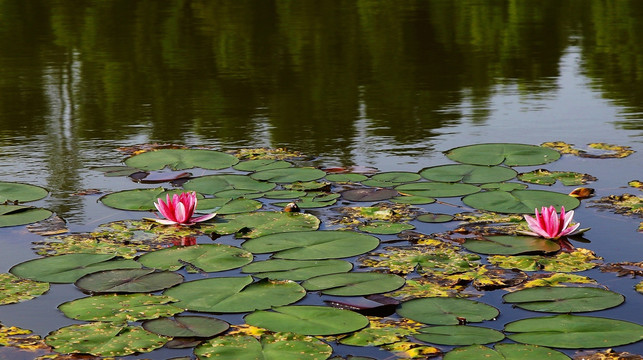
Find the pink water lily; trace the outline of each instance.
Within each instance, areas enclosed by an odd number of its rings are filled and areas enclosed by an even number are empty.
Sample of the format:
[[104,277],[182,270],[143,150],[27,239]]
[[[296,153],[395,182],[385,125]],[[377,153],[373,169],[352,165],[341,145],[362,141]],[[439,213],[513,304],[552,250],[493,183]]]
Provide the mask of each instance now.
[[560,215],[558,215],[553,205],[549,207],[542,207],[540,215],[537,208],[535,211],[535,218],[528,215],[523,215],[531,231],[524,231],[523,233],[527,235],[537,236],[549,239],[557,239],[564,236],[572,235],[582,232],[577,230],[580,225],[579,223],[572,224],[574,212],[570,211],[566,213],[564,207],[561,207]]
[[169,194],[166,195],[166,201],[159,197],[154,204],[157,209],[166,219],[152,219],[160,224],[169,225],[175,224],[186,225],[193,225],[193,224],[211,219],[217,214],[215,213],[209,214],[197,217],[193,217],[193,215],[197,205],[197,197],[195,192],[186,192],[188,193],[175,194],[170,198]]

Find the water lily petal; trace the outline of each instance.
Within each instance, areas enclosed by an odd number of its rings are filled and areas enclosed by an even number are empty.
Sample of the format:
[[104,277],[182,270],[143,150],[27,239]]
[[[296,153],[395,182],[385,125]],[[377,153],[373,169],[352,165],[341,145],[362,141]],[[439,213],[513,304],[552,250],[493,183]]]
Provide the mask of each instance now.
[[201,222],[209,220],[213,218],[218,214],[214,213],[211,213],[213,214],[208,214],[201,216],[192,218],[189,220],[193,223]]

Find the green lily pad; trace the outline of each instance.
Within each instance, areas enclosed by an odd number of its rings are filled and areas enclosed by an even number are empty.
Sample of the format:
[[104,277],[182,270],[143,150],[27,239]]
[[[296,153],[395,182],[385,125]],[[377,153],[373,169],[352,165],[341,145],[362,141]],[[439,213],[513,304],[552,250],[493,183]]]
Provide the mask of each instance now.
[[320,220],[313,215],[302,213],[262,211],[258,212],[228,215],[217,217],[215,223],[208,225],[208,232],[214,232],[221,235],[234,234],[239,238],[254,238],[274,233],[316,230],[320,224]]
[[173,318],[161,318],[145,321],[141,326],[146,330],[159,335],[171,337],[200,337],[207,338],[215,336],[224,332],[229,329],[229,324],[225,321],[210,317],[200,316],[176,316]]
[[126,294],[118,295],[110,294],[108,295],[102,295],[86,297],[63,303],[57,307],[66,316],[73,319],[87,321],[120,322],[131,322],[170,316],[181,312],[184,310],[170,303],[174,301],[171,297],[146,294]]
[[212,150],[190,149],[159,149],[161,150],[149,151],[135,155],[125,160],[126,166],[137,168],[143,170],[160,170],[167,166],[173,170],[182,170],[196,167],[215,170],[227,168],[240,162],[236,157],[225,153]]
[[0,227],[5,227],[23,225],[33,223],[44,220],[50,217],[54,213],[49,210],[20,205],[0,205]]
[[275,258],[299,260],[313,260],[339,258],[355,256],[375,249],[379,244],[379,239],[373,236],[349,231],[323,230],[325,231],[291,232],[268,235],[249,240],[242,244],[243,248],[253,253],[273,253]]
[[533,213],[535,209],[539,209],[545,206],[554,206],[558,212],[563,205],[567,211],[578,207],[580,203],[578,199],[567,195],[555,192],[540,190],[515,190],[510,192],[500,191],[488,191],[466,196],[462,200],[466,205],[482,210],[503,213]]
[[376,181],[388,182],[393,183],[404,183],[416,181],[422,177],[419,174],[410,172],[384,172],[373,175],[370,179]]
[[299,182],[288,183],[280,185],[285,189],[288,190],[311,191],[316,191],[314,190],[322,191],[329,190],[331,183],[323,181],[297,181]]
[[103,270],[118,269],[127,269],[140,268],[141,264],[132,260],[112,260],[116,256],[109,254],[87,254],[80,253],[76,254],[67,254],[30,260],[16,265],[11,268],[9,272],[19,277],[38,281],[56,283],[73,283],[81,277],[87,274]]
[[0,181],[0,203],[11,202],[17,201],[22,203],[39,200],[46,197],[49,193],[48,190],[38,186],[28,184]]
[[400,184],[401,183],[396,182],[386,181],[380,180],[368,179],[361,182],[362,185],[377,188],[388,188],[393,187]]
[[197,212],[206,214],[215,212],[219,215],[224,215],[245,213],[260,209],[264,205],[260,202],[255,200],[240,198],[236,199],[226,198],[210,198],[199,200],[197,204]]
[[[319,208],[334,205],[340,195],[333,193],[329,194],[318,192],[310,192],[305,196],[296,201],[296,203],[300,209],[308,209]],[[272,205],[286,207],[290,202],[279,202]]]
[[475,193],[480,191],[479,187],[470,184],[454,183],[426,182],[418,182],[414,183],[411,183],[400,185],[394,188],[400,193],[427,197],[451,197],[462,196]]
[[283,281],[261,280],[255,283],[250,275],[243,277],[227,277],[211,278],[186,282],[165,291],[164,295],[171,296],[179,301],[175,305],[190,310],[208,312],[233,313],[247,312],[259,309],[266,309],[276,306],[286,305],[297,301],[304,297],[306,293],[304,289],[296,283],[291,281]]
[[502,183],[492,183],[482,184],[479,186],[483,189],[488,190],[494,190],[507,191],[509,192],[515,190],[522,190],[527,189],[528,186],[526,184],[511,182],[504,182]]
[[290,333],[282,333],[273,335],[263,334],[260,339],[250,336],[243,336],[239,335],[218,337],[210,340],[198,346],[194,352],[199,359],[207,359],[214,358],[224,360],[254,360],[258,359],[273,360],[288,360],[292,359],[323,360],[327,359],[332,353],[332,348],[327,344],[313,337],[303,336]]
[[292,167],[294,165],[289,162],[284,160],[268,159],[255,159],[251,160],[242,161],[233,166],[233,168],[240,171],[244,171],[253,172],[267,170],[286,168]]
[[324,295],[343,296],[361,296],[373,294],[384,293],[398,289],[404,285],[405,279],[394,274],[389,274],[373,272],[352,272],[348,273],[344,273],[324,275],[308,279],[301,284],[307,291],[321,291]]
[[552,149],[538,146],[523,144],[501,143],[488,143],[465,146],[452,149],[446,152],[446,156],[450,159],[459,163],[481,165],[499,165],[503,163],[508,166],[520,166],[539,165],[549,163],[558,160],[561,154]]
[[29,300],[39,296],[47,292],[50,287],[49,283],[43,282],[39,282],[27,279],[23,279],[8,273],[2,273],[0,276],[0,305],[12,304]]
[[473,252],[484,254],[509,255],[513,255],[529,253],[551,253],[560,250],[560,245],[555,241],[529,236],[489,236],[481,238],[471,238],[466,240],[462,246]]
[[408,195],[404,195],[406,196],[397,196],[390,199],[392,202],[401,204],[420,205],[435,203],[436,199],[428,197],[422,196]]
[[446,214],[430,213],[426,213],[416,217],[416,220],[421,222],[430,223],[440,223],[452,221],[455,217],[452,215]]
[[418,334],[414,334],[414,337],[419,340],[434,344],[447,345],[463,345],[486,344],[503,340],[505,336],[502,332],[492,329],[474,326],[454,325],[445,325],[443,326],[434,326],[420,329]]
[[286,183],[303,182],[317,180],[322,178],[327,175],[324,171],[313,168],[299,168],[293,167],[291,168],[287,168],[267,170],[256,172],[250,175],[250,177],[256,180],[269,181],[275,183]]
[[374,221],[367,224],[359,225],[358,228],[361,231],[369,233],[378,234],[397,234],[401,232],[406,230],[410,230],[416,228],[413,225],[406,223],[391,222],[381,221]]
[[605,289],[589,287],[535,287],[521,290],[503,295],[503,301],[514,304],[519,307],[528,310],[535,311],[561,313],[596,311],[601,310],[617,306],[624,302],[624,297],[620,294]]
[[263,197],[269,199],[294,199],[306,196],[307,193],[305,191],[291,190],[275,190],[264,193]]
[[240,267],[250,263],[253,259],[253,255],[249,252],[233,246],[222,244],[204,244],[200,245],[181,247],[173,247],[146,253],[141,256],[138,260],[144,266],[157,269],[175,271],[185,266],[189,270],[196,270],[208,272],[215,272],[228,270]]
[[444,360],[569,360],[570,358],[563,353],[546,347],[524,344],[508,344],[502,343],[495,345],[495,350],[482,345],[474,345],[453,349],[444,355]]
[[368,177],[362,174],[351,173],[347,173],[345,174],[330,174],[325,177],[328,181],[342,183],[348,183],[352,182],[354,183],[363,181],[368,179]]
[[401,304],[397,311],[399,315],[422,323],[436,325],[456,325],[460,323],[460,319],[466,319],[467,323],[484,321],[493,319],[498,316],[499,312],[496,308],[486,304],[472,300],[457,298],[435,297],[433,298],[423,298],[407,301]]
[[476,254],[467,253],[451,246],[440,246],[436,247],[430,246],[419,245],[405,247],[401,246],[391,247],[385,247],[383,252],[375,252],[363,257],[359,258],[359,262],[364,266],[389,271],[396,273],[407,274],[416,271],[420,274],[437,273],[445,275],[460,273],[472,270],[480,266],[480,256]]
[[240,190],[256,192],[264,192],[269,191],[276,187],[276,184],[270,182],[258,181],[246,175],[226,174],[219,175],[211,175],[194,178],[183,184],[183,189],[190,191],[195,191],[198,193],[207,194],[211,195],[216,193],[219,197],[222,191],[231,190]]
[[537,271],[541,270],[555,272],[574,272],[588,270],[599,265],[595,262],[601,259],[588,249],[577,248],[571,252],[563,252],[559,253],[554,256],[528,255],[507,256],[499,255],[489,256],[488,260],[490,263],[503,268],[513,269],[517,269],[525,271]]
[[363,189],[355,189],[343,191],[340,196],[349,201],[362,202],[372,202],[377,201],[386,200],[399,195],[397,191],[390,189],[361,188]]
[[45,339],[46,344],[52,347],[56,352],[63,353],[78,353],[109,357],[120,356],[124,356],[136,353],[149,352],[162,347],[169,339],[147,331],[139,327],[131,326],[119,325],[108,323],[95,322],[93,323],[67,326],[52,332]]
[[234,189],[227,189],[229,190],[224,190],[217,192],[213,194],[216,198],[225,198],[234,199],[239,198],[254,199],[261,198],[264,193],[262,192],[257,192],[256,190]]
[[526,173],[522,173],[518,175],[518,179],[524,182],[543,185],[553,185],[556,181],[560,181],[563,185],[567,186],[580,185],[585,184],[590,181],[595,181],[598,179],[590,175],[573,172],[554,171],[550,171],[543,169],[539,169]]
[[[122,210],[147,211],[155,210],[154,201],[155,203],[159,197],[165,200],[167,194],[178,194],[184,192],[180,190],[167,190],[161,187],[157,188],[141,189],[133,189],[116,192],[102,196],[99,200],[105,205],[113,208]],[[199,198],[204,198],[198,194],[197,194]]]
[[590,348],[605,348],[629,344],[643,340],[643,326],[630,322],[619,320],[595,317],[572,315],[555,315],[555,316],[531,318],[511,322],[505,325],[505,331],[515,333],[506,337],[517,342],[567,349]]
[[183,276],[179,274],[171,272],[156,272],[151,269],[117,269],[97,272],[85,275],[75,282],[75,286],[85,291],[93,293],[120,292],[130,293],[147,292],[152,292],[166,289],[183,282]]
[[133,167],[118,165],[120,166],[107,166],[93,167],[90,169],[102,172],[107,177],[115,177],[128,176],[137,172],[141,172],[141,169],[133,168]]
[[480,184],[506,181],[514,178],[518,173],[514,170],[506,167],[496,166],[468,165],[466,164],[449,164],[422,169],[419,174],[426,179],[433,181],[450,183],[459,182],[474,184]]
[[288,306],[276,307],[268,311],[257,311],[245,316],[245,320],[249,325],[265,328],[272,331],[279,332],[283,332],[287,331],[305,335],[313,335],[317,336],[326,335],[333,335],[347,333],[355,331],[365,327],[369,324],[368,318],[352,311],[322,306],[298,305],[300,306]]
[[[357,346],[379,346],[387,344],[390,344],[402,341],[406,336],[417,333],[416,329],[409,327],[405,327],[386,324],[382,327],[378,326],[373,328],[373,322],[371,322],[371,326],[358,331],[340,339],[339,338],[339,343],[346,345]],[[351,360],[356,358],[352,357]]]
[[351,270],[353,266],[349,261],[331,259],[323,260],[297,260],[271,259],[252,263],[245,266],[240,270],[244,273],[252,273],[254,277],[261,278],[267,278],[277,280],[288,280],[297,281],[306,280],[317,276],[338,273],[347,272]]

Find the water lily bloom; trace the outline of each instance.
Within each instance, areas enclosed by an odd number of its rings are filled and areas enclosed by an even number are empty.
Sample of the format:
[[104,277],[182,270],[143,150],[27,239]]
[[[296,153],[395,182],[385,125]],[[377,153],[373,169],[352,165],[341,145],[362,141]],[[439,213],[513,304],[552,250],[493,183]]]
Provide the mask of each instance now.
[[169,194],[166,195],[166,199],[164,202],[162,198],[158,198],[154,204],[157,209],[166,219],[152,219],[157,222],[166,225],[178,224],[185,225],[192,225],[198,222],[206,221],[216,216],[216,213],[209,214],[197,217],[193,217],[193,215],[197,205],[197,197],[195,192],[186,192],[188,193],[175,194],[170,198]]
[[572,224],[572,220],[574,213],[572,210],[566,213],[564,207],[561,207],[561,213],[558,215],[553,205],[549,207],[542,207],[540,215],[537,208],[535,211],[535,218],[528,215],[523,215],[531,231],[524,231],[523,234],[542,237],[549,239],[557,239],[564,236],[573,235],[588,229],[577,230],[580,225],[580,223]]

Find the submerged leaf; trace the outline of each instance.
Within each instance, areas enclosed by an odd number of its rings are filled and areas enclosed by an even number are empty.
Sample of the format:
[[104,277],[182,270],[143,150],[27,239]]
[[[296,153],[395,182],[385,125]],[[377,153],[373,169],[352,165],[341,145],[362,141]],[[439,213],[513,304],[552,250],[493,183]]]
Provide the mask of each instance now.
[[610,195],[597,200],[591,200],[592,206],[611,209],[616,213],[627,215],[634,215],[643,216],[643,196],[632,195],[627,193],[620,195]]

